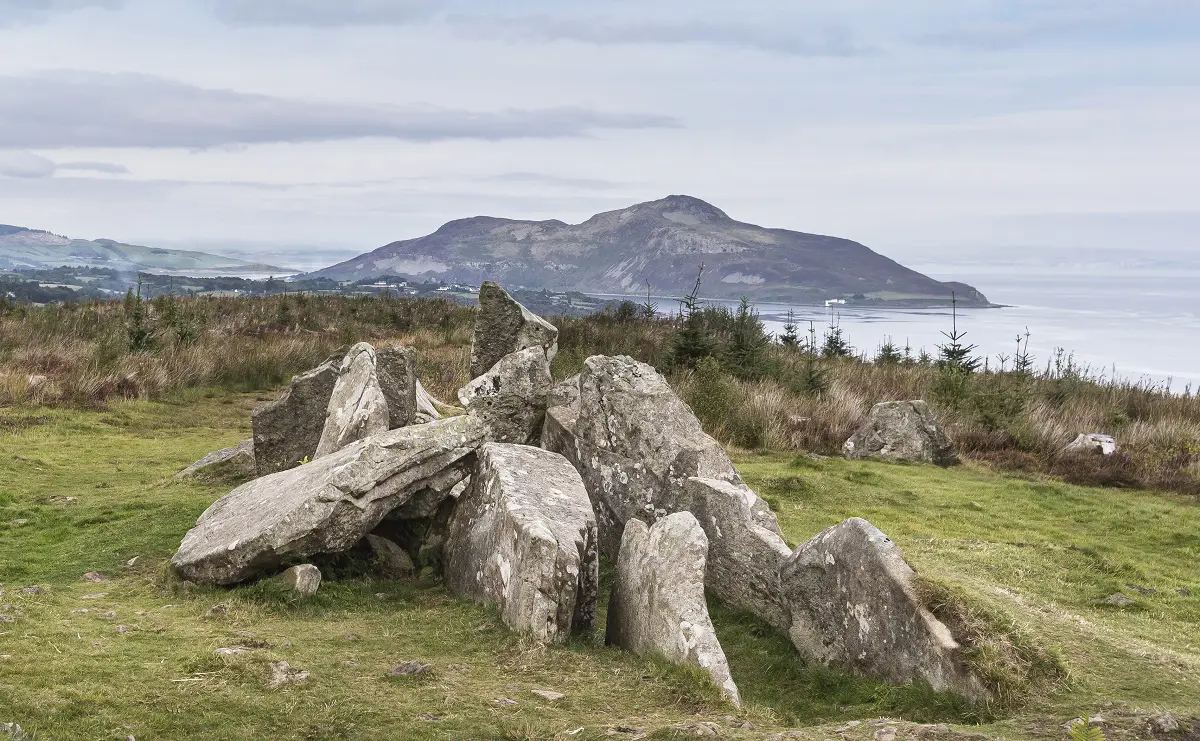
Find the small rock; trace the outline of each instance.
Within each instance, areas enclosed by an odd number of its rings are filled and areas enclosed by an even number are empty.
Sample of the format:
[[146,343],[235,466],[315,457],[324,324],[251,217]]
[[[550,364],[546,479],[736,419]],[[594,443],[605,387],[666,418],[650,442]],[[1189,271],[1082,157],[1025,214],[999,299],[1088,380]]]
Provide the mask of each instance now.
[[0,661],[6,661],[12,659],[12,655],[10,654],[0,654]]
[[861,721],[849,721],[844,725],[834,730],[834,732],[839,734],[844,733],[852,729],[857,727],[862,724]]
[[1103,599],[1101,603],[1118,607],[1128,607],[1136,602],[1123,594],[1118,592],[1111,595]]
[[23,518],[21,519],[17,519],[11,520],[9,524],[16,526],[21,526],[27,524],[30,520]]
[[875,731],[874,736],[875,741],[895,741],[897,730],[895,727],[887,726],[879,729]]
[[90,594],[79,597],[79,599],[84,600],[94,600],[103,599],[109,596],[105,593],[97,593],[95,594]]
[[90,610],[86,608],[82,608],[84,609],[80,609],[72,611],[72,614],[86,614],[90,612]]
[[102,619],[116,619],[116,611],[107,611],[99,614],[98,617]]
[[419,662],[420,661],[410,661],[392,667],[387,674],[390,676],[413,676],[423,674],[432,669],[432,665]]
[[1156,734],[1163,735],[1172,734],[1178,731],[1180,726],[1176,718],[1172,715],[1168,713],[1160,713],[1150,717],[1148,723],[1151,731]]
[[375,593],[375,597],[380,600],[385,600],[390,596],[386,593],[382,592],[379,593]]
[[1156,589],[1133,584],[1127,584],[1126,586],[1144,596],[1156,595],[1157,591]]
[[228,606],[224,604],[215,604],[205,614],[204,618],[212,618],[224,616],[228,615]]
[[13,616],[6,614],[0,614],[0,623],[10,623],[10,624],[15,622],[15,618]]
[[373,551],[376,567],[381,575],[388,578],[408,578],[413,576],[416,570],[412,560],[408,553],[393,541],[373,534],[368,534],[365,539]]
[[135,556],[128,560],[124,564],[126,568],[131,568],[136,565],[139,560],[140,556]]
[[106,582],[107,578],[98,572],[86,572],[82,577],[86,582],[97,583]]
[[1184,597],[1188,597],[1192,596],[1193,592],[1190,588],[1183,587],[1181,588],[1177,588],[1175,591],[1178,596]]
[[275,578],[293,591],[299,597],[310,597],[316,594],[322,581],[321,571],[315,565],[309,564],[301,564],[288,569]]
[[298,670],[294,670],[287,661],[283,661],[270,663],[271,675],[269,682],[269,686],[273,688],[279,687],[285,684],[298,684],[307,680],[310,676],[309,671]]
[[558,692],[547,690],[531,690],[532,693],[548,701],[556,701],[565,697],[565,695]]
[[244,646],[239,646],[235,647],[219,648],[214,653],[218,656],[234,656],[252,652],[252,649]]
[[128,626],[123,625],[119,625],[115,627],[119,634],[124,634],[129,632],[133,629]]
[[24,595],[33,596],[42,594],[45,591],[39,586],[35,585],[22,588],[19,591]]
[[418,720],[421,720],[429,722],[440,722],[441,716],[436,715],[432,714],[424,713],[416,716]]

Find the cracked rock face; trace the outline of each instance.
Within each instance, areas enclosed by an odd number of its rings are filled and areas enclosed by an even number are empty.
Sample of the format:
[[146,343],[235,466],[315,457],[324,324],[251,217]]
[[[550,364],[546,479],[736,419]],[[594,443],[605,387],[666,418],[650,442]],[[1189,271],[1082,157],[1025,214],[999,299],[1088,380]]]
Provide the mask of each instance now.
[[927,462],[942,466],[956,465],[959,461],[953,443],[944,432],[925,402],[920,400],[877,403],[872,409],[868,419],[845,443],[844,452],[847,459],[864,459],[871,458]]
[[525,349],[505,356],[486,372],[458,391],[459,402],[470,411],[480,416],[489,426],[493,441],[506,443],[527,444],[536,442],[543,427],[547,395],[552,383],[550,364],[541,347]]
[[692,478],[686,482],[686,491],[690,500],[690,508],[708,537],[707,586],[725,602],[745,610],[763,619],[777,629],[786,633],[791,625],[790,615],[780,598],[779,566],[792,554],[782,537],[777,519],[767,504],[752,491],[720,480]]
[[328,404],[324,428],[313,458],[314,460],[331,454],[351,443],[389,430],[389,412],[387,402],[380,385],[377,369],[377,358],[374,348],[369,343],[359,343],[351,348],[341,363],[339,376]]
[[240,486],[209,507],[185,537],[171,564],[183,578],[201,583],[234,584],[276,567],[281,561],[321,553],[336,553],[349,549],[375,527],[383,517],[425,489],[435,488],[449,493],[456,482],[469,474],[476,452],[486,436],[483,423],[471,415],[386,432],[352,444],[335,453],[293,469],[266,476]]
[[236,478],[254,476],[257,472],[253,439],[244,441],[236,446],[213,452],[176,474],[174,478],[185,478],[198,475]]
[[470,371],[473,378],[481,377],[507,355],[529,348],[541,348],[548,362],[552,361],[557,351],[558,329],[525,308],[496,283],[486,280],[481,287],[478,299],[479,307],[474,330]]
[[452,518],[446,547],[445,578],[450,589],[459,596],[497,606],[508,628],[533,635],[539,641],[562,643],[573,633],[590,631],[594,623],[599,579],[595,520],[587,493],[577,471],[560,455],[533,447],[487,442],[480,451],[470,487],[461,496]]
[[651,527],[636,519],[626,523],[617,563],[617,572],[608,608],[606,643],[616,645],[639,654],[656,653],[677,664],[693,664],[706,670],[731,701],[740,705],[738,690],[731,676],[728,664],[710,619],[704,594],[708,538],[692,513],[682,512],[662,518]]
[[803,656],[856,673],[900,684],[923,679],[936,690],[953,692],[974,701],[990,697],[983,683],[961,661],[960,648],[947,627],[925,609],[915,591],[915,572],[905,561],[898,547],[865,519],[852,518],[821,533],[795,551],[779,569],[784,598],[793,620],[788,635]]
[[289,389],[277,400],[258,407],[253,413],[254,446],[257,474],[263,476],[293,468],[306,458],[312,458],[322,437],[329,403],[339,376],[341,361],[341,356],[336,360],[330,359],[315,368],[292,379]]

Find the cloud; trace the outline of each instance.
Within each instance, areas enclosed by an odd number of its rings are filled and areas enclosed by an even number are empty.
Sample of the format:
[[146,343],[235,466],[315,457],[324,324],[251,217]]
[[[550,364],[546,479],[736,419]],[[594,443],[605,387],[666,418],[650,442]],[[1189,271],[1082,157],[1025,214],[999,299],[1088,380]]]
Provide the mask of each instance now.
[[323,27],[332,26],[393,24],[425,20],[437,12],[443,4],[441,0],[209,0],[215,13],[222,21],[236,25],[289,25]]
[[493,17],[454,15],[448,19],[454,27],[476,36],[504,38],[515,41],[573,41],[598,45],[631,44],[658,44],[665,45],[698,44],[759,50],[797,56],[844,57],[873,54],[876,50],[855,40],[846,29],[834,25],[812,31],[796,23],[787,23],[750,25],[738,22],[718,23],[683,18],[675,20],[557,17],[546,15],[518,17]]
[[20,151],[6,152],[0,151],[0,176],[14,178],[26,178],[30,179],[51,177],[55,173],[56,166],[54,162],[46,158],[28,151]]
[[125,0],[0,0],[0,27],[21,23],[41,21],[58,12],[69,12],[93,7],[109,9],[121,6]]
[[626,183],[603,179],[579,177],[566,177],[542,173],[518,171],[519,172],[508,172],[479,179],[484,182],[489,182],[536,185],[541,186],[574,188],[584,190],[606,190],[627,187]]
[[117,175],[126,174],[130,174],[130,170],[125,166],[120,164],[103,162],[82,161],[61,163],[57,165],[57,170],[63,170],[93,172]]
[[384,138],[418,142],[471,139],[495,141],[528,138],[550,139],[585,136],[599,130],[680,127],[678,120],[655,114],[611,113],[576,107],[506,110],[482,112],[431,107],[329,103],[198,87],[148,75],[87,72],[53,72],[19,76],[0,76],[0,147],[21,148],[101,147],[193,148],[198,149],[267,143],[335,141],[368,138]]

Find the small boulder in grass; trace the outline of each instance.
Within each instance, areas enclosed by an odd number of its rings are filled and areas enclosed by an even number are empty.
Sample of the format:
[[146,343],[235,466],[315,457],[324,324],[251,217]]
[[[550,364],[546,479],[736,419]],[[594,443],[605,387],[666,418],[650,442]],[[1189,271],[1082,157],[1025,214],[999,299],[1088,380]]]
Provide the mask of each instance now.
[[310,564],[301,564],[288,569],[275,578],[299,597],[310,597],[316,594],[322,581],[322,575],[317,566]]
[[431,664],[423,663],[419,661],[410,661],[392,667],[388,672],[388,676],[395,677],[407,677],[425,675],[429,673],[433,668]]
[[548,701],[553,702],[564,698],[565,694],[549,690],[545,690],[537,689],[530,692]]
[[270,666],[271,676],[267,684],[272,688],[277,688],[287,684],[297,684],[302,683],[308,680],[311,674],[307,671],[294,669],[288,662],[284,661],[272,662]]
[[1108,435],[1093,433],[1082,433],[1062,450],[1064,454],[1095,454],[1105,456],[1113,455],[1119,450],[1114,438]]
[[100,573],[92,571],[94,572],[88,572],[83,575],[83,580],[92,583],[101,583],[108,580]]

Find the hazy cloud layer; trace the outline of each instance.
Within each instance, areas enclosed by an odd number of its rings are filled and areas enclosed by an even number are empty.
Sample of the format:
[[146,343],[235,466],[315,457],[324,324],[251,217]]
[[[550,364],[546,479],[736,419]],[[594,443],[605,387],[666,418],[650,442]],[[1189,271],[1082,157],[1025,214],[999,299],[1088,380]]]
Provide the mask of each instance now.
[[332,141],[375,137],[420,142],[460,139],[492,140],[577,137],[602,129],[641,129],[679,126],[675,119],[655,114],[611,113],[576,107],[480,112],[437,108],[327,103],[198,87],[147,75],[76,72],[56,72],[24,76],[0,77],[0,147],[54,148],[71,147],[176,147],[200,149],[241,144]]
[[330,26],[405,23],[427,19],[439,10],[443,4],[440,0],[208,0],[217,16],[227,23],[253,25],[290,25],[323,27]]
[[0,27],[30,22],[39,22],[50,18],[57,13],[73,11],[91,7],[114,8],[121,6],[124,0],[0,0]]
[[48,178],[61,171],[91,172],[114,175],[130,174],[129,169],[123,165],[108,162],[80,161],[57,163],[48,158],[26,150],[0,150],[0,177],[29,179],[36,178]]

